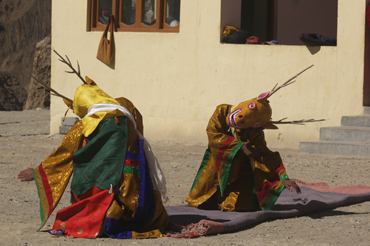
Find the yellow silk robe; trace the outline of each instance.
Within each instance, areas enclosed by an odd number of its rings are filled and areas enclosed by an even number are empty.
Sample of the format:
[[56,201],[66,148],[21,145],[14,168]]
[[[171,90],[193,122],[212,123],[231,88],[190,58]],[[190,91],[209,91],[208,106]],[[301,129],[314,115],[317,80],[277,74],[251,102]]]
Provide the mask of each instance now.
[[[61,145],[43,162],[35,169],[34,174],[36,184],[38,188],[40,200],[40,210],[42,225],[43,226],[50,215],[57,205],[67,185],[73,171],[73,153],[86,145],[83,133],[84,128],[81,120],[73,126],[64,139]],[[104,216],[108,218],[119,220],[123,219],[129,223],[134,218],[139,201],[139,176],[132,173],[123,173],[117,187],[117,191],[108,207]],[[160,237],[165,236],[159,231],[167,226],[169,220],[158,191],[154,190],[155,202],[149,206],[155,206],[155,212],[152,220],[144,225],[137,231],[132,231],[132,238]],[[134,126],[131,121],[127,120],[127,151],[138,154],[138,140]],[[117,101],[131,112],[135,119],[139,132],[143,133],[142,117],[140,113],[130,101],[124,98],[118,98]],[[73,232],[74,228],[59,228],[67,230],[72,233],[79,234],[84,227],[82,226],[77,228],[78,232]],[[93,233],[94,236],[99,236],[99,230]]]
[[[189,206],[205,209],[218,209],[230,211],[246,211],[269,210],[273,205],[284,188],[282,181],[288,178],[280,156],[278,152],[273,152],[268,149],[265,142],[263,128],[257,128],[235,129],[236,139],[226,121],[227,117],[233,105],[218,105],[207,126],[207,132],[209,143],[209,147],[206,151],[204,157],[189,194],[186,198]],[[252,158],[247,157],[240,148],[245,144],[251,148],[256,155]]]

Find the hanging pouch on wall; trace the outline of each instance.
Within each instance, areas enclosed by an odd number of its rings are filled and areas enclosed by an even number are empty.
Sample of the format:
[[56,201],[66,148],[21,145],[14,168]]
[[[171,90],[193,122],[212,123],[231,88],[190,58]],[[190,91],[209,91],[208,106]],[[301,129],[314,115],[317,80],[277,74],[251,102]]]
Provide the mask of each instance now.
[[[111,67],[114,65],[115,53],[114,31],[115,29],[114,21],[114,17],[112,14],[109,18],[109,20],[104,32],[101,38],[100,43],[98,48],[97,57],[100,60],[104,63]],[[110,31],[110,39],[107,38],[108,31]]]

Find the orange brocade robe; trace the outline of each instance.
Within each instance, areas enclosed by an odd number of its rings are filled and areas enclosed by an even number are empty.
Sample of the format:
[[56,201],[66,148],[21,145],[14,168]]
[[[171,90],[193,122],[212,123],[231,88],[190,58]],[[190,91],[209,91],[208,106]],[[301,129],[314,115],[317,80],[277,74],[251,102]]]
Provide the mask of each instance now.
[[[52,230],[63,230],[66,236],[83,237],[96,237],[104,234],[116,238],[139,238],[160,237],[165,236],[159,231],[167,226],[169,219],[161,200],[160,193],[152,188],[147,166],[141,154],[143,152],[133,124],[123,116],[119,116],[120,121],[125,123],[117,123],[119,128],[125,129],[126,134],[120,142],[124,142],[125,146],[122,150],[125,156],[122,160],[121,172],[109,170],[109,162],[103,165],[100,177],[103,181],[114,175],[118,175],[118,182],[109,189],[109,183],[95,186],[85,192],[75,193],[73,186],[73,180],[77,180],[78,176],[85,178],[81,171],[77,175],[78,167],[83,164],[90,170],[95,163],[74,163],[74,153],[83,149],[93,142],[93,137],[89,143],[83,134],[82,120],[75,124],[68,133],[59,147],[43,162],[35,169],[34,174],[40,200],[41,228],[57,205],[73,173],[72,188],[72,205],[58,211],[57,217]],[[135,119],[138,131],[143,132],[142,118],[140,113],[128,99],[118,97],[117,101],[123,106],[128,109]],[[99,125],[104,124],[115,119],[108,118]],[[143,194],[144,187],[149,197]],[[146,180],[142,180],[145,171]],[[142,214],[140,218],[136,218],[138,214]],[[135,155],[142,158],[136,159]],[[92,155],[100,150],[96,150]],[[112,231],[115,233],[107,233]]]
[[[189,194],[186,198],[189,206],[196,207],[203,209],[218,209],[230,211],[247,211],[270,210],[284,188],[282,181],[288,178],[280,156],[278,152],[273,152],[268,149],[265,142],[263,128],[256,128],[236,129],[237,138],[234,137],[226,121],[227,116],[233,106],[224,104],[218,106],[210,120],[207,129],[207,133],[209,141],[209,146],[205,153],[204,157]],[[240,148],[245,144],[252,147],[258,153],[252,158],[247,157]]]

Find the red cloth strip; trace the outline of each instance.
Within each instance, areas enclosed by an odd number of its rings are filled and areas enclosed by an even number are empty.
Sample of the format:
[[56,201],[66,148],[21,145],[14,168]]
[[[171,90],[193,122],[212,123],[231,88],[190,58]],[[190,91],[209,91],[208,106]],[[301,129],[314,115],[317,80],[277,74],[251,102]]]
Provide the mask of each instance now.
[[[73,198],[72,204],[73,204],[80,201],[95,195],[100,193],[100,192],[104,191],[104,189],[100,189],[95,186],[92,187],[92,188],[87,191],[87,192],[82,195],[78,197],[72,192]],[[112,190],[113,194],[116,190],[116,185]]]
[[43,164],[39,165],[38,169],[42,180],[43,186],[48,203],[49,208],[48,209],[48,213],[47,217],[49,217],[53,210],[53,197],[51,189],[45,172],[43,168],[42,169],[42,165]]
[[216,162],[215,166],[216,165],[217,170],[218,172],[223,158],[224,154],[233,140],[234,140],[234,138],[230,136],[223,144],[219,151],[217,157]]
[[280,174],[280,171],[285,169],[285,167],[283,165],[282,163],[275,171],[280,178],[279,172]]
[[264,198],[269,190],[270,190],[272,186],[279,182],[279,180],[277,180],[273,182],[268,181],[266,180],[263,185],[261,191],[258,191],[256,195],[258,200],[260,204]]
[[139,161],[130,159],[126,159],[124,165],[125,166],[130,166],[139,168]]

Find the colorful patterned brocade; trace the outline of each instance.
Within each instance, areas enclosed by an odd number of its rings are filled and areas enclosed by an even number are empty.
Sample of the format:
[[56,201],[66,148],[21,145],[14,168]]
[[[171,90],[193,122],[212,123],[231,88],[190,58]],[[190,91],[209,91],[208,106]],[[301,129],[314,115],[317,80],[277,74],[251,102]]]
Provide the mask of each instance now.
[[58,203],[67,185],[73,171],[73,162],[72,158],[74,152],[81,147],[83,143],[82,126],[81,122],[77,122],[72,128],[64,139],[60,147],[55,150],[51,155],[34,170],[34,176],[40,200],[40,207],[41,225],[39,229],[43,226],[50,215]]
[[[159,192],[153,190],[152,182],[149,173],[148,167],[143,149],[143,141],[138,139],[132,123],[124,116],[119,116],[117,123],[115,118],[109,118],[102,121],[91,135],[84,139],[83,133],[83,126],[80,121],[70,130],[59,148],[34,170],[34,175],[40,199],[40,211],[42,223],[42,227],[58,203],[73,172],[73,176],[71,188],[72,198],[72,205],[58,211],[53,230],[63,230],[63,235],[68,236],[91,238],[105,234],[114,238],[139,238],[162,237],[160,230],[166,227],[168,223],[168,216],[163,206]],[[117,101],[132,112],[136,120],[139,131],[143,131],[141,115],[133,106],[131,102],[120,97]]]
[[[257,128],[235,129],[240,140],[234,138],[226,122],[226,118],[232,106],[230,105],[219,105],[210,120],[207,129],[207,133],[209,140],[209,148],[207,149],[189,194],[186,199],[190,206],[206,209],[218,209],[230,211],[247,211],[268,210],[273,206],[279,195],[284,188],[282,181],[288,177],[279,154],[271,151],[267,148],[262,128]],[[248,158],[240,149],[244,144],[248,144],[258,152],[258,155],[253,158]]]
[[[156,207],[156,199],[151,180],[148,167],[143,149],[143,140],[140,140],[139,153],[131,162],[137,162],[138,164],[139,173],[138,195],[134,201],[137,201],[136,207],[136,211],[133,211],[131,218],[127,220],[121,217],[116,216],[116,213],[109,212],[105,221],[105,230],[108,235],[113,238],[132,238],[132,232],[139,232],[142,228],[147,226],[155,217]],[[132,169],[125,168],[132,176],[136,176],[137,174],[130,173]]]

